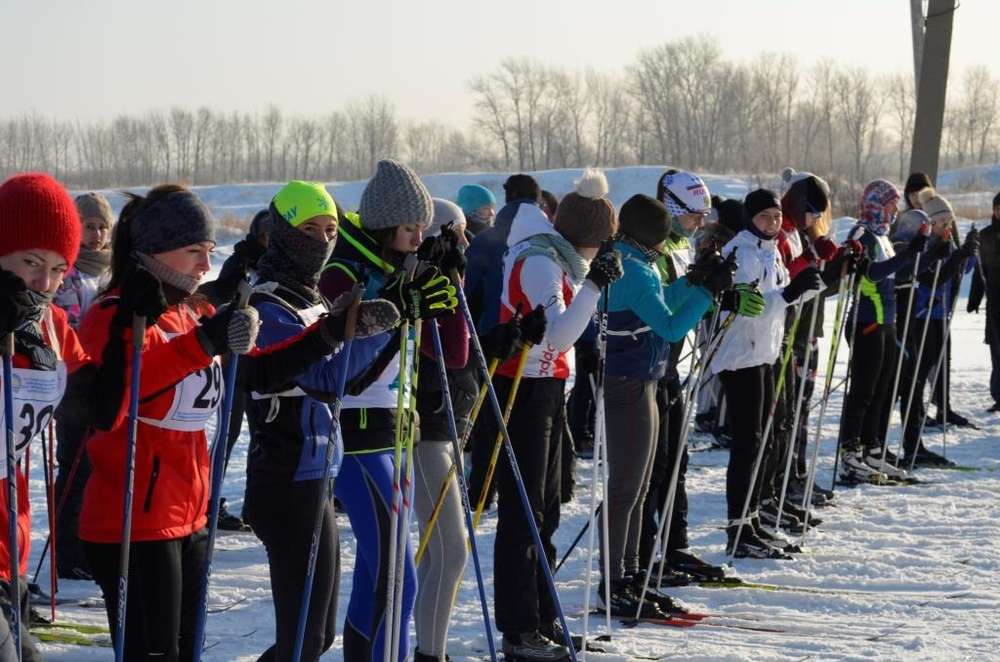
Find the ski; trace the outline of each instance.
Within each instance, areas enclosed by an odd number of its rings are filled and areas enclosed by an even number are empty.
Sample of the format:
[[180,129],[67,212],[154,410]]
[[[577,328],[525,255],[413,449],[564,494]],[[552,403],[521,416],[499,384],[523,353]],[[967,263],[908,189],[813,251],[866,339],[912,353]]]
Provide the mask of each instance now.
[[32,635],[39,641],[45,643],[82,646],[94,647],[111,648],[112,644],[110,636],[106,631],[103,635],[89,636],[80,632],[70,629],[61,629],[53,627],[39,630],[32,629]]
[[110,635],[109,628],[105,625],[75,622],[60,620],[56,622],[39,622],[33,621],[30,628],[32,631],[39,630],[71,630],[83,634],[98,635],[96,634]]
[[914,590],[910,591],[861,589],[845,589],[786,585],[738,580],[730,582],[694,582],[697,587],[712,589],[737,589],[760,590],[775,592],[788,592],[821,595],[903,595],[915,597],[926,596],[934,598],[951,599],[967,596],[970,591],[962,591],[947,593],[931,593]]

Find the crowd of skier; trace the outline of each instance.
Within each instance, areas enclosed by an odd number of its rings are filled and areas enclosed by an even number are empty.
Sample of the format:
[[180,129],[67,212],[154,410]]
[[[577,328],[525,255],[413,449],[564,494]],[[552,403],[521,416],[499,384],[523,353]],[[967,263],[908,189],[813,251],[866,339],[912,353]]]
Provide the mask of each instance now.
[[[571,635],[555,578],[559,551],[553,542],[563,504],[589,494],[585,617],[593,588],[603,610],[620,619],[668,619],[687,611],[664,590],[692,582],[728,582],[726,570],[701,559],[689,548],[687,468],[690,434],[707,432],[730,453],[725,482],[726,553],[734,558],[791,559],[835,493],[816,482],[822,425],[833,391],[844,390],[834,469],[836,485],[915,483],[914,470],[952,464],[923,443],[926,426],[973,425],[949,406],[950,330],[962,277],[971,274],[970,314],[986,299],[986,338],[993,360],[990,413],[1000,411],[999,194],[989,227],[959,236],[954,209],[922,173],[911,175],[902,191],[882,178],[864,186],[853,228],[837,240],[829,185],[815,174],[786,169],[777,192],[762,187],[737,200],[715,197],[697,174],[671,168],[616,210],[603,173],[589,169],[560,201],[525,173],[507,178],[501,209],[489,188],[466,184],[452,201],[434,197],[406,164],[383,159],[365,188],[357,210],[347,210],[319,183],[290,180],[256,216],[215,279],[204,283],[216,243],[215,220],[194,191],[166,184],[128,198],[118,217],[100,192],[75,197],[46,173],[17,174],[0,185],[0,318],[6,451],[0,464],[4,495],[0,512],[0,661],[39,660],[27,577],[31,524],[28,483],[31,441],[41,442],[50,522],[46,548],[59,579],[95,581],[103,597],[116,660],[200,660],[217,530],[252,532],[266,549],[274,611],[274,641],[259,660],[316,660],[335,643],[341,573],[337,516],[346,517],[357,546],[341,641],[346,661],[448,660],[448,626],[468,563],[473,563],[490,656],[523,661],[573,659],[586,640]],[[249,428],[243,513],[230,513],[220,493],[231,450]],[[492,569],[480,562],[475,530],[495,502],[496,524]],[[835,384],[833,367],[846,352],[848,376]],[[577,472],[577,457],[592,459],[592,473]],[[211,444],[205,426],[215,418],[219,432]],[[902,423],[892,436],[897,402]]]

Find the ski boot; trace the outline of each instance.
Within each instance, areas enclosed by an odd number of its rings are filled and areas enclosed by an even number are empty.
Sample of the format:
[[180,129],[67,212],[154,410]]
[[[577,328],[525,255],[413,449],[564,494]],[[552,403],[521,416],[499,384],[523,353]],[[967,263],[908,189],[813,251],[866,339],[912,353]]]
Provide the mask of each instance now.
[[248,525],[239,517],[230,513],[226,506],[226,498],[220,498],[218,517],[218,529],[224,531],[249,532],[252,528]]
[[926,467],[930,468],[939,467],[951,467],[956,466],[955,463],[947,459],[943,456],[929,450],[921,444],[916,453],[915,459],[909,457],[903,460],[907,467],[913,459],[913,468],[921,468]]
[[839,481],[846,486],[851,486],[863,484],[887,484],[889,480],[886,474],[873,468],[866,462],[862,446],[855,440],[852,444],[846,444],[841,451],[840,462],[841,466]]
[[730,520],[727,529],[727,552],[736,558],[773,559],[788,560],[792,557],[780,549],[769,544],[758,536],[751,520],[747,519],[744,523],[737,542],[736,538],[739,525],[739,520]]
[[540,633],[537,629],[529,632],[521,633],[504,633],[502,640],[502,651],[506,660],[514,662],[562,662],[571,658],[567,647],[552,641]]
[[[605,595],[605,583],[602,581],[598,588],[598,594],[601,600],[601,604],[606,607],[610,605],[610,611],[612,615],[631,619],[636,617],[639,607],[640,596],[634,591],[631,579],[612,580],[610,602]],[[654,602],[649,599],[647,593],[647,598],[643,603],[639,618],[667,619],[668,615]]]
[[657,605],[661,611],[668,615],[687,613],[689,610],[684,606],[667,595],[662,593],[651,585],[645,586],[645,571],[639,571],[632,579],[632,591],[634,595],[641,597],[645,587],[645,596],[646,601],[650,601]]
[[726,578],[725,571],[721,567],[712,565],[702,560],[682,549],[668,550],[667,559],[670,569],[686,574],[698,581],[720,581]]

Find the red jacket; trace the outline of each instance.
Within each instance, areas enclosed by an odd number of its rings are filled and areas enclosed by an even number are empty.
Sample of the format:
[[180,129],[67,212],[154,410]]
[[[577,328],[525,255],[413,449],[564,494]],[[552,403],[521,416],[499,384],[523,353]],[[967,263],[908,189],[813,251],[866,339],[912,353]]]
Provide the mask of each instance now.
[[[47,323],[42,325],[43,337],[49,346],[58,349],[57,353],[66,365],[67,373],[71,373],[90,360],[69,324],[65,311],[56,306],[50,306],[52,324],[51,329]],[[17,488],[19,561],[19,571],[22,575],[26,573],[30,547],[31,520],[27,479],[22,470],[24,464],[23,460],[18,470]],[[5,581],[10,581],[7,529],[8,524],[7,507],[7,485],[6,472],[3,472],[0,482],[0,577]],[[20,425],[34,418],[33,438],[51,419],[51,414],[47,416],[32,416],[28,419],[15,421],[15,435],[21,435],[25,429]],[[14,369],[31,367],[30,359],[22,354],[14,354],[13,365]],[[15,411],[19,410],[15,401]]]
[[[174,539],[186,536],[205,526],[209,487],[209,458],[204,425],[197,420],[198,409],[214,412],[220,394],[221,369],[204,350],[194,332],[197,325],[195,313],[185,305],[169,308],[145,334],[142,356],[133,499],[132,541],[143,541]],[[113,428],[107,432],[96,432],[86,444],[93,471],[85,488],[79,531],[80,539],[100,543],[118,543],[121,539],[128,423],[127,418],[128,400],[126,396]],[[92,357],[100,357],[109,336],[109,327],[117,306],[115,300],[106,297],[91,307],[80,325],[79,338]],[[130,390],[132,332],[124,331],[126,346],[126,395]],[[186,414],[190,430],[176,429],[178,420],[183,423]]]

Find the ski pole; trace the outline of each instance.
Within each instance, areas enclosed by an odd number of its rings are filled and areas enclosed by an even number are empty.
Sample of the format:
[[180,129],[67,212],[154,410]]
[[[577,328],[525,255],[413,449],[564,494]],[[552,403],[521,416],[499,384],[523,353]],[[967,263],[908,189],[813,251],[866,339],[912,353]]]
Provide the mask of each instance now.
[[517,490],[538,557],[538,561],[541,568],[564,635],[564,642],[568,648],[572,662],[577,662],[575,649],[555,585],[554,579],[529,499],[523,481],[500,404],[492,384],[488,377],[487,362],[478,338],[475,325],[462,288],[456,288],[457,298],[470,333],[474,351],[478,360],[481,374],[486,380],[489,401],[496,417],[500,431],[504,438],[504,445],[510,465],[513,481]]
[[[932,385],[936,382],[939,375],[947,353],[946,350],[948,340],[950,335],[951,323],[954,313],[955,305],[957,301],[957,296],[952,296],[949,315],[946,319],[945,329],[942,340],[942,350],[934,369],[933,378],[931,382]],[[917,437],[917,445],[911,455],[908,468],[908,471],[912,471],[915,464],[916,456],[916,449],[919,445],[926,421],[926,415],[920,422]],[[933,307],[933,296],[928,303],[928,319],[930,318]],[[965,269],[964,260],[960,273],[964,273]],[[920,392],[921,402],[923,402],[923,393]],[[933,385],[931,391],[931,400],[933,397]],[[945,411],[945,420],[947,417],[947,411]],[[919,362],[916,369],[919,370]],[[925,413],[927,408],[925,405],[924,409]]]
[[734,558],[744,524],[749,511],[750,504],[761,465],[771,433],[778,405],[783,389],[788,364],[790,360],[795,338],[801,315],[804,299],[800,297],[797,304],[795,314],[786,341],[787,345],[781,362],[780,371],[774,390],[770,408],[761,437],[761,441],[751,473],[750,479],[732,547],[728,554]]
[[6,432],[5,437],[7,492],[8,537],[7,541],[9,558],[11,614],[10,622],[17,661],[21,661],[20,595],[19,582],[19,553],[17,519],[18,514],[17,499],[17,475],[14,428],[13,375],[14,335],[12,331],[4,338],[3,349],[3,380],[4,412]]
[[401,494],[402,508],[400,516],[401,530],[392,529],[392,538],[399,537],[395,559],[396,568],[393,595],[395,603],[393,610],[391,660],[398,659],[401,636],[401,622],[404,566],[406,553],[406,542],[409,537],[412,510],[411,489],[413,478],[413,466],[415,437],[417,432],[416,421],[416,405],[418,381],[418,371],[422,333],[422,318],[417,318],[414,323],[414,333],[412,361],[410,365],[410,378],[407,386],[409,402],[406,413],[407,433],[405,456],[405,467]]
[[[673,505],[676,500],[676,490],[681,462],[689,439],[690,425],[697,399],[697,392],[700,388],[701,378],[726,336],[736,316],[736,312],[731,312],[722,323],[720,328],[710,339],[697,362],[693,366],[689,374],[685,405],[678,448],[671,471],[667,494],[664,500],[654,541],[654,547],[650,554],[645,574],[646,578],[636,612],[635,620],[639,620],[646,595],[651,586],[653,565],[657,557],[662,556],[656,582],[657,589],[662,582],[666,552],[672,520]],[[722,311],[717,305],[709,328],[715,329]]]
[[[421,535],[415,557],[415,564],[419,565],[425,552],[430,538],[442,510],[451,481],[460,467],[460,462],[454,461],[441,485],[424,533]],[[480,389],[459,443],[459,449],[464,448],[486,396],[486,387],[484,383]],[[488,375],[491,380],[500,361],[496,358],[491,358],[488,367]]]
[[[906,439],[906,432],[912,408],[913,400],[915,395],[916,375],[919,371],[922,362],[923,352],[931,319],[931,313],[939,279],[942,261],[938,260],[935,264],[935,268],[931,286],[926,315],[914,364],[914,377],[911,381],[905,410],[902,421],[902,432],[900,440],[900,448],[897,457],[897,467],[899,457],[902,457],[905,451]],[[919,435],[915,442],[919,445]],[[922,392],[919,397],[923,400]],[[914,446],[914,457],[916,450]]]
[[496,465],[498,461],[504,438],[504,432],[512,411],[522,375],[529,357],[529,353],[532,346],[530,342],[525,342],[520,354],[517,366],[503,414],[502,421],[504,428],[498,430],[480,495],[478,499],[473,521],[477,528],[481,519],[495,472]]
[[[792,465],[793,452],[798,436],[798,426],[804,402],[806,386],[809,379],[809,366],[814,344],[815,329],[819,310],[823,304],[822,295],[814,297],[806,345],[803,360],[799,386],[795,401],[795,406],[792,421],[790,441],[786,450],[786,458],[783,478],[779,498],[775,530],[779,529]],[[791,341],[794,347],[795,339],[793,335]]]
[[[601,477],[602,495],[607,499],[607,482],[606,425],[604,405],[604,384],[605,380],[607,325],[610,294],[610,285],[603,287],[601,307],[598,316],[598,330],[596,346],[598,357],[596,380],[590,381],[594,392],[595,417],[594,432],[595,438],[589,512],[597,514],[597,489],[599,477]],[[589,527],[587,559],[585,577],[582,641],[581,645],[582,657],[586,660],[586,644],[588,636],[592,579],[592,569],[596,520],[595,524]],[[610,613],[610,580],[607,519],[605,515],[608,509],[600,510],[601,515],[603,539],[602,552],[604,567],[603,576],[606,601],[606,636],[610,639],[611,634]]]
[[[854,290],[855,274],[852,273],[848,278],[841,277],[838,289],[837,303],[833,326],[833,334],[828,354],[823,393],[819,403],[819,413],[810,464],[807,472],[805,493],[801,507],[806,513],[803,536],[808,528],[809,515],[811,508],[811,499],[817,470],[823,418],[833,390],[832,385],[840,344],[846,324],[846,317],[844,313],[848,307],[846,303],[853,294]],[[837,457],[835,452],[834,462],[836,465]],[[847,382],[845,378],[841,383]]]
[[[464,518],[469,539],[477,582],[477,586],[491,660],[497,661],[497,653],[488,606],[484,579],[475,534],[475,529],[471,515],[471,507],[464,471],[448,472],[457,476],[459,492],[462,504]],[[440,334],[438,321],[434,318],[431,322],[431,333],[437,360],[440,381],[442,386],[442,393],[452,445],[453,461],[452,467],[460,467],[462,454],[448,382],[447,369]],[[457,597],[457,591],[452,601]],[[428,532],[431,525],[429,521]]]
[[[383,623],[384,633],[383,658],[384,662],[390,662],[392,646],[395,599],[395,580],[399,519],[401,504],[402,461],[404,442],[404,422],[406,399],[406,389],[408,381],[407,363],[410,346],[410,324],[408,318],[403,318],[401,325],[400,340],[398,388],[395,422],[395,433],[392,492],[391,496],[390,525],[388,536],[387,574],[385,611]],[[415,262],[408,258],[404,268],[404,280],[411,280]]]
[[[852,281],[852,295],[851,310],[848,314],[851,324],[851,329],[848,338],[848,352],[845,377],[843,381],[844,387],[841,411],[841,423],[837,436],[831,482],[831,492],[835,490],[842,443],[842,423],[850,392],[854,349],[855,348],[857,331],[859,299],[862,293],[856,277]],[[822,415],[817,422],[817,444],[819,444],[822,420]],[[821,409],[821,413],[825,413],[825,404]],[[847,320],[844,321],[844,329],[846,332]]]
[[[888,448],[888,436],[891,425],[892,416],[891,411],[894,407],[900,382],[905,355],[906,343],[915,295],[918,285],[916,276],[919,272],[920,254],[917,254],[914,261],[913,274],[910,284],[910,288],[901,337],[902,343],[899,352],[893,386],[888,404],[890,412],[887,418],[883,439],[883,445],[880,463],[880,471],[884,473],[885,464]],[[905,434],[905,427],[903,433]]]
[[[192,657],[193,662],[200,662],[204,646],[207,616],[208,591],[211,577],[214,548],[217,536],[221,494],[225,471],[226,441],[231,423],[234,396],[238,371],[239,357],[234,352],[228,351],[222,406],[217,419],[216,441],[212,449],[211,468],[211,476],[208,517],[208,536],[200,586],[200,595],[194,633]],[[252,291],[247,281],[240,281],[238,288],[238,299],[235,305],[237,309],[245,309]]]
[[[838,297],[833,327],[833,335],[828,353],[823,393],[819,403],[819,415],[817,419],[812,455],[806,475],[806,486],[801,506],[806,515],[800,544],[809,528],[809,516],[812,505],[812,497],[818,470],[818,460],[822,434],[822,423],[832,393],[841,386],[847,384],[848,379],[846,375],[836,386],[832,386],[840,344],[844,337],[848,318],[855,294],[854,287],[857,275],[853,273],[845,279],[842,276],[838,290]],[[838,433],[835,449],[833,473],[835,477],[840,447],[840,437]],[[847,370],[850,371],[850,356],[851,352],[849,347]],[[846,399],[846,387],[844,396]]]
[[128,580],[134,482],[141,366],[141,358],[146,327],[146,318],[133,315],[132,324],[132,338],[133,348],[128,417],[128,437],[126,447],[125,470],[125,486],[123,506],[123,518],[119,562],[118,603],[114,639],[115,662],[125,662],[124,654]]
[[43,468],[46,496],[46,507],[52,551],[50,558],[50,598],[51,618],[54,623],[56,619],[56,597],[57,587],[56,554],[55,506],[54,493],[54,477],[52,471],[54,462],[53,449],[55,444],[54,425],[50,418],[48,425],[48,435],[43,431],[41,437]]
[[323,476],[317,492],[317,500],[313,527],[296,631],[296,635],[292,658],[293,662],[299,662],[302,654],[319,548],[326,508],[330,493],[331,474],[336,448],[336,436],[339,436],[339,419],[349,368],[351,352],[355,332],[358,307],[360,303],[362,290],[357,286],[353,292],[354,299],[347,309],[344,330],[344,341],[340,352],[342,363],[335,387],[336,400],[332,410],[333,425],[337,426],[336,431],[332,430],[327,442],[324,460]]

